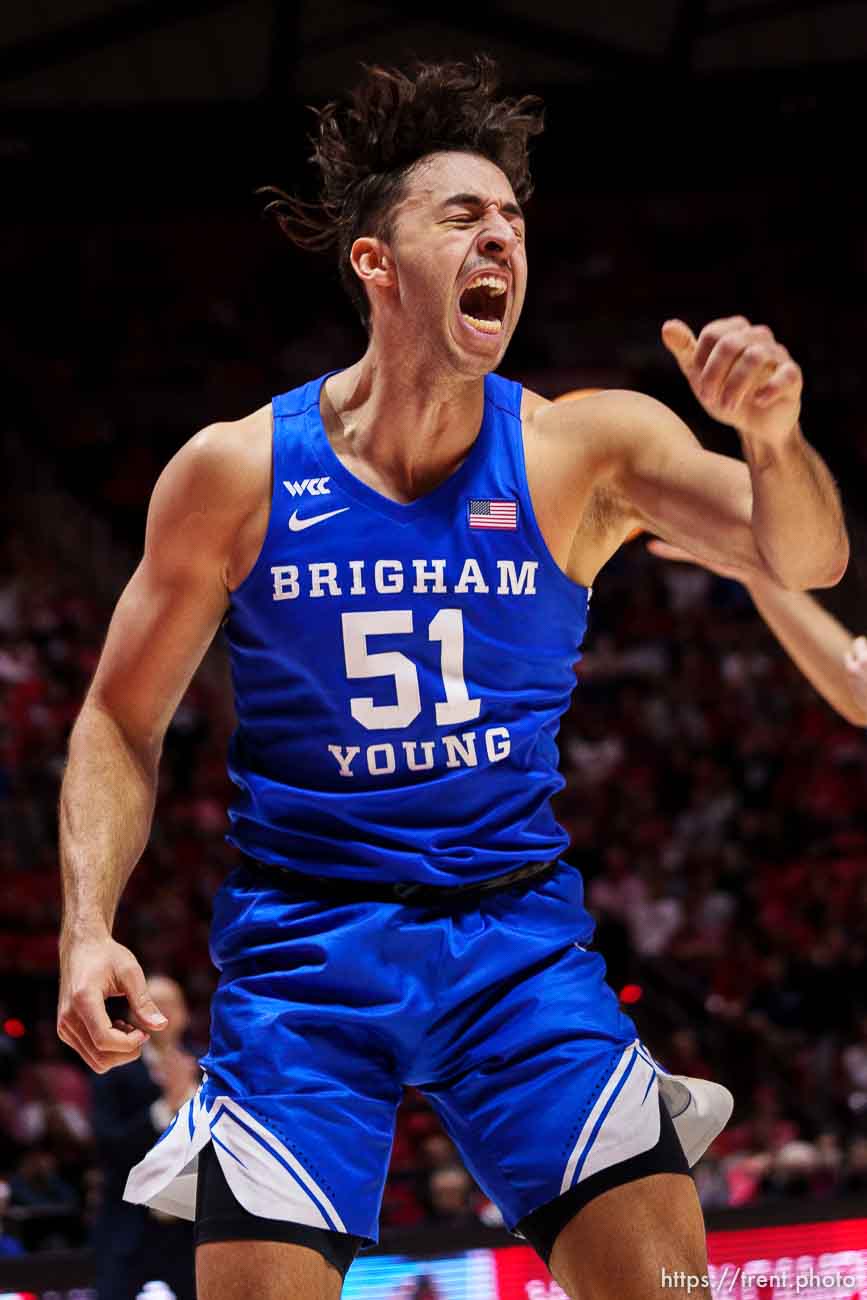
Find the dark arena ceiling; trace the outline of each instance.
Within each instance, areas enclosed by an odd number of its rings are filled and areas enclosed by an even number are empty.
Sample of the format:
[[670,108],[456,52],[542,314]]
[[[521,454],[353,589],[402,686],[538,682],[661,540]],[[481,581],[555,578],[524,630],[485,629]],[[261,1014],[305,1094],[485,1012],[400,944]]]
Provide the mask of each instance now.
[[249,101],[276,95],[318,100],[351,81],[359,61],[402,62],[408,54],[455,57],[483,47],[501,61],[507,81],[575,87],[597,78],[690,73],[698,75],[789,70],[810,65],[847,65],[867,56],[867,6],[860,0],[507,0],[496,3],[412,0],[408,3],[323,3],[312,0],[31,0],[27,5],[5,5],[0,12],[0,75],[6,105],[41,107]]
[[463,58],[482,50],[498,58],[506,91],[542,93],[549,107],[547,132],[539,147],[540,174],[581,163],[574,175],[600,174],[607,185],[620,179],[728,183],[741,176],[792,175],[836,165],[852,167],[855,123],[861,118],[867,55],[867,0],[473,0],[406,0],[402,3],[297,0],[32,0],[0,7],[0,176],[16,210],[29,210],[71,186],[83,205],[101,203],[110,189],[116,201],[147,205],[157,180],[181,201],[211,184],[227,202],[278,164],[295,173],[303,161],[311,118],[304,105],[320,104],[354,82],[361,62],[405,65],[414,58]]
[[0,174],[7,220],[37,215],[47,223],[162,214],[183,205],[200,210],[242,209],[260,219],[256,187],[273,182],[303,194],[313,171],[305,165],[313,119],[308,107],[338,96],[356,80],[361,63],[409,65],[413,59],[455,59],[485,51],[498,59],[507,93],[539,92],[547,104],[546,133],[533,145],[534,172],[548,203],[596,192],[621,195],[744,192],[772,193],[791,217],[814,223],[818,204],[832,221],[842,205],[850,218],[865,207],[860,162],[867,52],[867,0],[471,0],[69,0],[30,0],[0,7]]

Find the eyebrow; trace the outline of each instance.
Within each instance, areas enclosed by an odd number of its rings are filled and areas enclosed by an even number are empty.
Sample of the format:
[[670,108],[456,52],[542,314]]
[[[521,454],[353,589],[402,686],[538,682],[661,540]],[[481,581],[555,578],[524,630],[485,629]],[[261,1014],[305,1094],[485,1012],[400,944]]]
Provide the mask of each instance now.
[[[479,208],[486,206],[486,202],[481,196],[470,193],[462,193],[448,197],[441,206],[445,208],[452,206],[469,206]],[[525,221],[523,210],[516,202],[507,202],[499,205],[501,211],[505,214],[517,217]]]

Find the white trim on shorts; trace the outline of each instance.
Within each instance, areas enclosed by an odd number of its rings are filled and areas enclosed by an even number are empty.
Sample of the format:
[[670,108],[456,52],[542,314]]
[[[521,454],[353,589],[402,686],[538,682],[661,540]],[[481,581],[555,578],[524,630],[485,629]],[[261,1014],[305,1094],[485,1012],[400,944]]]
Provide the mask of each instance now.
[[293,1154],[273,1133],[236,1101],[226,1096],[216,1097],[207,1107],[203,1100],[204,1081],[195,1096],[183,1106],[148,1154],[129,1173],[123,1199],[193,1221],[195,1214],[198,1153],[211,1140],[226,1179],[240,1205],[253,1215],[346,1233],[345,1224],[329,1197]]
[[561,1194],[593,1174],[649,1150],[659,1139],[660,1127],[658,1101],[660,1095],[672,1119],[689,1165],[693,1166],[730,1119],[734,1103],[731,1093],[724,1087],[711,1081],[671,1075],[656,1062],[643,1044],[637,1039],[624,1049],[608,1080],[584,1123],[567,1161],[561,1184]]

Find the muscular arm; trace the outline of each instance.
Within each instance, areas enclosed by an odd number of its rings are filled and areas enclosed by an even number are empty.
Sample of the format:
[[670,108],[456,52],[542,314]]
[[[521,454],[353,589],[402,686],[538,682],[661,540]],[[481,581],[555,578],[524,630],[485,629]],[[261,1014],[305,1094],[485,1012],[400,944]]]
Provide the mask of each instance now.
[[706,412],[737,431],[750,475],[752,496],[751,527],[756,546],[767,573],[784,587],[794,589],[834,585],[844,574],[850,555],[841,504],[828,469],[803,437],[799,424],[803,378],[800,368],[766,325],[752,325],[745,317],[739,316],[712,321],[695,337],[687,324],[676,319],[665,322],[661,336]]
[[61,946],[72,936],[110,933],[121,893],[146,844],[154,808],[159,750],[139,749],[112,716],[96,699],[90,697],[83,707],[72,734],[60,802],[60,852],[63,894],[63,924]]
[[[838,553],[829,547],[825,534],[830,529],[844,542],[845,536],[836,490],[826,467],[799,434],[782,451],[755,452],[748,463],[704,451],[691,433],[668,409],[644,397],[629,434],[620,440],[624,451],[617,478],[622,493],[644,527],[707,558],[722,556],[776,581],[781,586],[801,589],[834,585],[843,574]],[[837,554],[837,567],[829,570],[828,553]]]
[[226,572],[232,542],[245,517],[244,479],[227,451],[226,426],[213,426],[189,442],[168,465],[156,485],[150,507],[143,558],[117,605],[91,687],[72,732],[60,803],[60,848],[64,907],[61,940],[61,994],[59,1032],[98,1070],[136,1055],[145,1034],[128,1035],[109,1025],[103,998],[125,992],[139,1030],[157,1026],[141,972],[131,952],[111,942],[111,930],[121,893],[146,844],[153,815],[159,757],[167,727],[227,608]]
[[576,447],[592,445],[597,465],[597,480],[616,505],[624,535],[637,526],[689,550],[701,561],[727,560],[747,572],[774,578],[780,585],[799,588],[835,585],[844,571],[848,550],[837,493],[826,467],[805,442],[774,456],[758,454],[752,464],[704,450],[687,426],[664,405],[640,393],[613,390],[578,402],[560,404],[558,419],[569,424],[569,435]]
[[[684,322],[673,318],[663,325],[662,338],[707,414],[737,430],[746,462],[705,452],[682,422],[663,405],[637,393],[613,392],[565,406],[570,421],[597,458],[594,486],[612,500],[626,526],[642,526],[705,560],[723,560],[771,578],[785,588],[796,590],[836,585],[845,571],[850,552],[839,496],[827,467],[804,439],[799,424],[802,387],[802,371],[766,325],[753,325],[741,316],[711,321],[696,337]],[[587,451],[578,449],[573,458],[587,460]]]
[[796,425],[786,442],[775,448],[769,448],[748,437],[742,437],[742,444],[750,474],[753,500],[751,520],[753,535],[767,571],[779,585],[794,590],[833,586],[841,579],[848,563],[848,544],[839,496],[830,471]]

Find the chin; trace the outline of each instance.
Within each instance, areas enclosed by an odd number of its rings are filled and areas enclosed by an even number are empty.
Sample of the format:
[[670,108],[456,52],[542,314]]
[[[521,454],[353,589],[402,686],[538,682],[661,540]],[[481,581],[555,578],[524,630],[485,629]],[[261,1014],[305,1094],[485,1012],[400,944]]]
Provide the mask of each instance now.
[[487,346],[483,344],[477,348],[460,338],[451,335],[449,351],[451,361],[461,373],[475,377],[481,377],[496,370],[504,358],[510,339],[500,337],[496,338],[496,346]]

